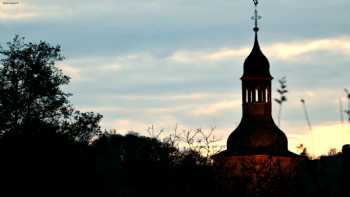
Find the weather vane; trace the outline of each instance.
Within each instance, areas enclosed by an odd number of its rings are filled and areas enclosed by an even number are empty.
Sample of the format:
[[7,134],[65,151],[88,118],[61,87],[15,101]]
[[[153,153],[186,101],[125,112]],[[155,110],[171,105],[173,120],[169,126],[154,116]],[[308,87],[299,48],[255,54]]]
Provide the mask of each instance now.
[[255,26],[253,30],[256,32],[260,31],[259,30],[258,23],[258,19],[259,21],[262,17],[258,15],[258,12],[257,7],[259,3],[258,0],[253,0],[255,7],[255,11],[254,16],[251,17],[251,19],[255,21]]

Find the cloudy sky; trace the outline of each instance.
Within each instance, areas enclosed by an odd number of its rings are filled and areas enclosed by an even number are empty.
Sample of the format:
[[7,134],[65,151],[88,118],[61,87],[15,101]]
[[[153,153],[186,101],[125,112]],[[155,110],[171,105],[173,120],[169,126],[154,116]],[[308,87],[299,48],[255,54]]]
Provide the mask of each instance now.
[[[58,64],[64,72],[72,77],[71,84],[64,89],[74,94],[71,98],[73,104],[80,110],[98,112],[104,115],[102,126],[123,133],[133,130],[143,133],[150,125],[171,132],[177,124],[181,129],[198,128],[205,130],[216,127],[215,135],[225,142],[229,134],[239,123],[241,115],[240,84],[244,59],[249,53],[253,43],[253,21],[249,20],[253,12],[253,3],[247,0],[82,0],[20,0],[18,5],[0,5],[0,41],[2,45],[16,34],[24,36],[31,41],[45,40],[53,44],[60,44],[66,59]],[[347,109],[347,101],[343,88],[350,88],[350,11],[350,1],[342,0],[311,0],[307,1],[287,0],[261,0],[259,7],[263,19],[260,23],[259,39],[261,47],[270,61],[272,75],[276,78],[273,82],[273,97],[278,97],[276,90],[279,78],[286,76],[288,81],[288,101],[283,105],[281,127],[288,136],[290,150],[295,151],[298,144],[303,143],[315,154],[326,153],[332,147],[340,149],[342,144],[350,142],[350,129],[347,123],[341,124],[340,103]],[[312,126],[312,132],[307,126],[300,98],[305,99]],[[273,113],[276,120],[278,106],[274,102]]]

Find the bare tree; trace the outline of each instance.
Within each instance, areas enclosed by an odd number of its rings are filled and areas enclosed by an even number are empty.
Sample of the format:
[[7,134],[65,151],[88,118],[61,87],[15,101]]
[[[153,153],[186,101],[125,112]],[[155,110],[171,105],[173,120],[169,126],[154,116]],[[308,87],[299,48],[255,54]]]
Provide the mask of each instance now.
[[[185,129],[187,130],[183,130],[183,134],[181,140],[182,138],[182,142],[184,142],[187,146],[188,148],[192,150],[196,150],[196,142],[198,143],[199,142],[200,144],[201,140],[199,139],[198,138],[198,134],[200,133],[200,129],[194,129],[196,130],[190,129]],[[197,149],[198,153],[199,151],[199,149]]]
[[277,91],[280,96],[277,100],[276,98],[273,100],[279,104],[278,121],[278,126],[280,126],[281,115],[282,111],[282,104],[287,101],[286,93],[288,92],[286,83],[287,83],[286,77],[282,77],[282,78],[278,80],[279,84],[280,84],[280,88],[277,89]]
[[147,129],[148,137],[155,138],[163,142],[168,144],[181,150],[188,151],[194,151],[199,153],[206,158],[209,163],[210,157],[224,149],[225,147],[224,145],[220,145],[217,143],[221,140],[215,136],[215,126],[206,131],[200,128],[194,129],[183,129],[180,133],[177,123],[173,131],[167,133],[164,129],[156,130],[153,124]]
[[154,125],[151,125],[151,126],[147,128],[147,132],[149,136],[149,137],[159,139],[161,135],[164,131],[164,129],[161,129],[158,131],[155,130]]
[[178,133],[178,124],[176,124],[174,129],[172,133],[171,133],[167,136],[162,139],[162,141],[169,144],[174,147],[179,148],[179,142],[181,137],[180,136]]
[[203,152],[208,160],[210,157],[211,156],[221,151],[224,147],[225,146],[217,145],[215,144],[221,140],[218,138],[213,134],[216,128],[214,127],[212,127],[208,132],[202,131],[204,130],[198,130],[200,131],[199,133],[201,136],[201,152]]

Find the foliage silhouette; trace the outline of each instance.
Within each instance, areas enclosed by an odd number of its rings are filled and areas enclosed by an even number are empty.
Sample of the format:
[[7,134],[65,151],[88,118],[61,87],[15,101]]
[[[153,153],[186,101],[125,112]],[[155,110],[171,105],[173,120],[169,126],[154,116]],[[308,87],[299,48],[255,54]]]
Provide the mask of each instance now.
[[98,136],[102,134],[101,128],[99,124],[103,116],[100,114],[96,114],[92,112],[86,112],[74,111],[76,112],[72,113],[69,120],[65,119],[62,124],[61,132],[66,134],[76,141],[89,144],[93,138]]
[[70,109],[67,98],[69,94],[63,92],[59,87],[69,83],[69,77],[65,75],[55,66],[55,62],[64,59],[60,52],[60,46],[54,46],[42,41],[38,43],[26,43],[24,37],[15,36],[12,42],[7,42],[7,48],[0,48],[1,61],[0,74],[0,131],[4,133],[11,130],[19,129],[32,122],[39,120],[46,123],[57,123],[63,117],[68,116]]
[[60,127],[57,132],[66,133],[75,140],[87,142],[95,136],[102,132],[98,124],[103,115],[92,113],[82,113],[73,109],[69,102],[68,98],[71,94],[65,92],[60,88],[69,83],[70,77],[64,74],[61,70],[56,67],[56,62],[64,59],[59,45],[53,46],[46,42],[42,41],[36,43],[26,42],[24,37],[16,35],[12,41],[7,43],[7,48],[0,47],[1,60],[0,73],[0,134],[4,134],[8,132],[25,132],[34,131],[31,129],[27,130],[22,128],[24,128],[34,124],[37,125],[41,124],[45,125],[49,124],[53,127]]
[[87,196],[94,191],[87,191],[86,188],[93,188],[93,182],[89,173],[94,171],[93,160],[89,158],[88,147],[82,144],[78,144],[68,136],[57,132],[57,127],[53,127],[49,124],[37,124],[33,123],[30,127],[23,128],[23,131],[12,132],[2,136],[0,139],[0,154],[1,158],[0,169],[2,175],[0,180],[1,184],[0,196],[49,196],[56,195],[60,196],[81,195]]
[[92,144],[96,159],[96,170],[97,176],[103,182],[102,186],[104,195],[113,196],[128,196],[151,195],[155,196],[159,195],[192,194],[199,194],[204,192],[202,186],[214,183],[209,180],[213,180],[213,175],[209,169],[212,167],[205,165],[199,165],[204,158],[196,152],[181,152],[168,144],[163,143],[154,138],[150,138],[129,134],[124,136],[120,135],[104,134]]

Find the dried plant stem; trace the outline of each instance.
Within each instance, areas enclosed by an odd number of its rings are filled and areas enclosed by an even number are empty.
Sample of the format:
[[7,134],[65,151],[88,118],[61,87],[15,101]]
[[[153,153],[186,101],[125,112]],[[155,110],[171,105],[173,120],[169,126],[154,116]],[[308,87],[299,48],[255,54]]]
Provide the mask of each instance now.
[[307,109],[305,100],[303,99],[301,99],[301,102],[302,104],[305,117],[308,127],[311,137],[311,150],[314,151],[315,151],[314,148],[314,138],[312,128],[311,123]]

